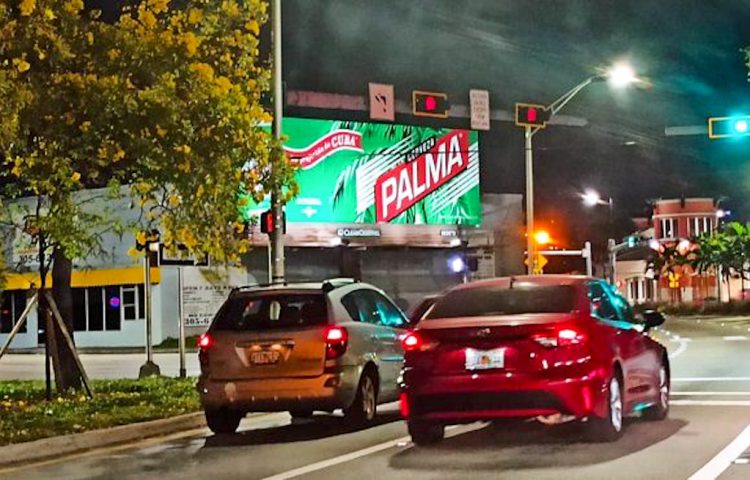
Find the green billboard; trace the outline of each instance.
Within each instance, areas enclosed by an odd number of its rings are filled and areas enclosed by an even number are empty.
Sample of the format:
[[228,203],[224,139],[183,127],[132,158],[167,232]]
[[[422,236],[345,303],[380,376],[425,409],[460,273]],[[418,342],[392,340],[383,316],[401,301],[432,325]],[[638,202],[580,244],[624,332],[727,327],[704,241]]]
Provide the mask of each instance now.
[[[285,149],[290,158],[300,166],[295,176],[300,188],[298,196],[285,206],[287,222],[393,223],[404,224],[479,225],[481,220],[478,138],[476,131],[361,122],[284,118],[283,128],[286,138]],[[268,202],[260,205],[254,205],[246,212],[249,217],[268,209]]]

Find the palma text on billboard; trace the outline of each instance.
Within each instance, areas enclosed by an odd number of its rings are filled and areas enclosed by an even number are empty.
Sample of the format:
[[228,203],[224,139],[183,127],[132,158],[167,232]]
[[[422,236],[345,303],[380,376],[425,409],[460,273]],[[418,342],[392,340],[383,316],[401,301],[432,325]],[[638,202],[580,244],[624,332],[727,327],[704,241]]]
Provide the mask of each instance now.
[[469,146],[468,131],[462,130],[453,130],[442,137],[431,139],[433,144],[427,151],[414,159],[385,172],[376,180],[375,189],[376,221],[381,222],[387,222],[399,215],[469,167]]

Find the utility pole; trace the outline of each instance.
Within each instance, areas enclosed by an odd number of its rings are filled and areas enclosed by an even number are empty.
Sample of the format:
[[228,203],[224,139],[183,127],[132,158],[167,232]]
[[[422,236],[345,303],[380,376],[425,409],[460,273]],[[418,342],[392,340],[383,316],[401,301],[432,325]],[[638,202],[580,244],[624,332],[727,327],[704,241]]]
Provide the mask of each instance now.
[[[273,133],[279,142],[282,137],[283,102],[282,71],[281,0],[273,0],[272,11],[272,18],[273,64],[273,94],[274,100]],[[283,283],[285,278],[284,240],[283,236],[284,228],[283,224],[284,220],[281,188],[278,184],[271,193],[271,208],[273,220],[273,229],[269,237],[269,245],[271,261],[269,268],[272,283]],[[272,160],[274,162],[279,162],[283,159],[279,157]],[[278,155],[284,155],[280,151]]]
[[530,276],[536,273],[536,261],[534,231],[534,202],[533,179],[533,161],[532,138],[533,134],[532,127],[527,125],[525,128],[525,166],[526,188],[526,225],[527,255],[527,272]]
[[149,237],[146,242],[145,248],[144,267],[144,286],[145,302],[146,350],[146,354],[147,358],[146,363],[141,366],[139,372],[139,378],[144,378],[150,376],[156,376],[160,375],[160,368],[153,360],[152,331],[152,317],[151,266],[151,256],[153,252],[158,254],[159,248],[159,241],[158,236],[155,240]]

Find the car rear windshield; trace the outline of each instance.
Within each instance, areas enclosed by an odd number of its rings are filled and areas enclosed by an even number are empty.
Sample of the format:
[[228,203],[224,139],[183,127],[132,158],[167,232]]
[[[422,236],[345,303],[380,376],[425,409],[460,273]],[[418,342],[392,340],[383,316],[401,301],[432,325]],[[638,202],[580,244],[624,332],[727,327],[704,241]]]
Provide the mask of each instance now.
[[492,286],[461,289],[450,292],[438,300],[425,317],[426,320],[440,318],[525,314],[544,313],[565,313],[574,310],[574,288],[565,284],[555,286],[546,286],[516,287],[512,288]]
[[212,327],[213,331],[255,331],[277,329],[288,329],[326,324],[327,320],[327,308],[323,293],[298,293],[293,294],[281,293],[250,293],[235,295],[229,298],[221,308]]

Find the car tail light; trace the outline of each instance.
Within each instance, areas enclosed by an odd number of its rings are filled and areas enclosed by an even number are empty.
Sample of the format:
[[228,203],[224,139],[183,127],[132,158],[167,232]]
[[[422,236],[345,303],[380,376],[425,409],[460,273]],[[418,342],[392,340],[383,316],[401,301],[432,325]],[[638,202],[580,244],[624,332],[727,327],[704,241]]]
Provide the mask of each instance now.
[[205,334],[201,334],[197,340],[197,345],[200,350],[204,352],[208,350],[214,345],[215,341],[212,336],[208,333],[203,333]]
[[325,331],[326,353],[326,359],[335,359],[340,357],[345,353],[348,346],[348,331],[344,328],[335,326],[333,327],[328,327]]
[[410,415],[410,407],[407,394],[402,392],[401,394],[400,392],[400,411],[402,418],[408,418]]
[[583,344],[586,340],[586,335],[579,330],[572,328],[565,328],[556,331],[542,334],[537,334],[532,337],[536,342],[545,347],[551,348],[556,347],[563,347]]
[[401,340],[403,348],[405,352],[424,351],[431,350],[437,346],[437,342],[425,338],[422,334],[415,332],[411,332],[402,336]]

